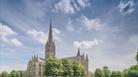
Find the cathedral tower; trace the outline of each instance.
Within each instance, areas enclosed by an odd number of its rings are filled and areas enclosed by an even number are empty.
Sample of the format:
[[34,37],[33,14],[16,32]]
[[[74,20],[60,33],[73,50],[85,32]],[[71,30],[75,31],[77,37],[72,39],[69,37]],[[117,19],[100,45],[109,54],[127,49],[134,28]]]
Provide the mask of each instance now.
[[52,28],[52,21],[50,21],[49,33],[47,42],[45,48],[45,59],[46,59],[51,56],[51,57],[55,57],[55,44],[53,39]]

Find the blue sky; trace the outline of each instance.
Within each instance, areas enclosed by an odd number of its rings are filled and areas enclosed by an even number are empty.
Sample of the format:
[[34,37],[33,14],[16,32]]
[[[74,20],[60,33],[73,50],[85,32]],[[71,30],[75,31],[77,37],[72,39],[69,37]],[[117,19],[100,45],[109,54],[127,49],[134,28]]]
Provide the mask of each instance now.
[[48,29],[49,27],[49,22],[51,18],[53,22],[53,32],[54,38],[56,45],[56,56],[60,58],[64,57],[75,56],[77,53],[77,48],[80,47],[82,55],[84,53],[89,55],[90,65],[89,63],[90,71],[94,71],[96,67],[97,68],[101,68],[106,65],[112,70],[122,70],[132,65],[136,64],[135,57],[138,47],[138,2],[137,0],[0,0],[0,44],[1,46],[0,59],[1,70],[9,71],[13,69],[21,69],[25,70],[28,62],[34,54],[38,54],[40,57],[44,57],[44,49],[47,38]]

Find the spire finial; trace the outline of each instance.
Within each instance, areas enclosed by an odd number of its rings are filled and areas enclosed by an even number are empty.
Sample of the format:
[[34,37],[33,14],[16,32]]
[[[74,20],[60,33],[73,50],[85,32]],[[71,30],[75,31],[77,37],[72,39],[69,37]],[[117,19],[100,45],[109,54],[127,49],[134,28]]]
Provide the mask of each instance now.
[[48,40],[53,40],[52,31],[52,20],[50,18],[50,24],[49,31],[49,35]]

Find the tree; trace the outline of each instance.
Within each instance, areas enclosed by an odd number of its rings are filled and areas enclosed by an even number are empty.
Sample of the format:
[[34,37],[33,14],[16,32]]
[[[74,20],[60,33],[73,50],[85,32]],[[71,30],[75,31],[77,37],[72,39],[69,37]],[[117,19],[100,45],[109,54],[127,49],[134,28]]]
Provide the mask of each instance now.
[[110,73],[111,73],[107,66],[104,66],[103,69],[103,77],[110,77]]
[[84,76],[85,75],[85,71],[83,66],[80,64],[76,62],[73,62],[73,66],[74,76]]
[[9,77],[21,77],[19,72],[14,70],[10,72]]
[[18,71],[12,70],[8,75],[8,77],[23,77],[24,71]]
[[8,73],[5,71],[4,70],[1,74],[2,77],[8,77]]
[[45,62],[44,69],[45,67],[44,74],[46,76],[71,76],[69,77],[76,76],[84,76],[85,75],[85,71],[83,66],[81,64],[74,62],[71,61],[67,59],[61,59],[63,60],[59,59],[58,59],[54,57],[49,57]]
[[122,73],[119,71],[113,71],[111,75],[111,77],[122,77]]
[[138,65],[135,65],[131,66],[128,70],[128,74],[127,72],[128,77],[138,77]]
[[134,70],[129,70],[128,73],[128,77],[138,77],[138,71]]
[[23,77],[24,73],[25,72],[20,70],[18,71],[20,76],[18,77]]
[[44,67],[46,69],[44,73],[46,77],[47,76],[57,76],[62,74],[63,70],[62,69],[62,65],[61,61],[54,57],[49,57],[46,61]]
[[138,63],[138,53],[137,51],[136,57],[137,65]]
[[[125,69],[123,72],[123,77],[138,77],[138,64],[136,65],[134,65],[129,68],[130,69]],[[138,61],[138,51],[136,57],[137,63]]]
[[101,69],[99,68],[97,68],[95,72],[95,77],[103,77],[103,73]]
[[128,70],[126,69],[121,73],[123,73],[123,77],[128,77]]
[[63,76],[73,76],[74,71],[73,70],[73,65],[71,61],[67,59],[62,59],[63,72]]

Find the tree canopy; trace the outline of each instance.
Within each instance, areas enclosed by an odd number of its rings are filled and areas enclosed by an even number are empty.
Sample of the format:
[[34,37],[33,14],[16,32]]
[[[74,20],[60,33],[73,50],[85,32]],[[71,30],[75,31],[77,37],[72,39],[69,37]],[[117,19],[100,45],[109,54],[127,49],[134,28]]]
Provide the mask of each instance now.
[[85,71],[83,66],[81,64],[71,61],[67,59],[58,59],[54,57],[49,57],[45,62],[44,68],[45,68],[44,74],[46,75],[44,76],[84,76],[85,75]]
[[63,71],[62,68],[62,62],[58,59],[54,57],[51,57],[47,59],[45,63],[45,67],[44,68],[46,69],[44,73],[45,75],[50,76],[56,76],[61,75],[62,71]]
[[[102,72],[101,69],[98,68],[95,70],[94,77],[138,77],[138,64],[131,66],[130,68],[126,69],[125,70],[121,72],[122,71],[110,71],[107,66],[104,66]],[[138,53],[137,51],[136,58],[137,63],[138,61]]]
[[15,70],[11,71],[10,73],[8,73],[5,71],[4,70],[1,74],[0,72],[0,77],[23,77],[24,71],[16,71]]
[[97,68],[95,72],[95,77],[103,77],[103,73],[101,69],[99,68]]
[[103,69],[103,77],[110,77],[110,73],[111,73],[107,66],[104,66]]
[[74,70],[72,69],[73,67],[72,62],[70,60],[66,59],[62,59],[63,71],[64,71],[63,74],[65,76],[73,76]]
[[111,77],[122,77],[122,73],[119,71],[114,71],[111,73]]

